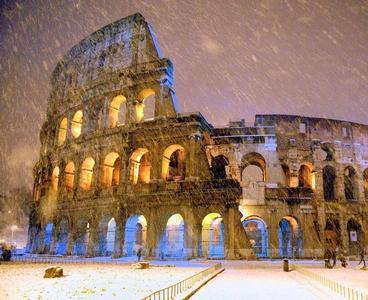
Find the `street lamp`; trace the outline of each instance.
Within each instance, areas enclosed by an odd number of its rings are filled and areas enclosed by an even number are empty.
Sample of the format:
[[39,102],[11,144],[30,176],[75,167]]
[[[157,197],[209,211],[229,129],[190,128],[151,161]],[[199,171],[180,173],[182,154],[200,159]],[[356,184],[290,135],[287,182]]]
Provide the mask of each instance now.
[[13,245],[14,231],[18,230],[17,229],[17,225],[11,225],[10,229],[11,229],[12,236],[11,237],[11,242]]

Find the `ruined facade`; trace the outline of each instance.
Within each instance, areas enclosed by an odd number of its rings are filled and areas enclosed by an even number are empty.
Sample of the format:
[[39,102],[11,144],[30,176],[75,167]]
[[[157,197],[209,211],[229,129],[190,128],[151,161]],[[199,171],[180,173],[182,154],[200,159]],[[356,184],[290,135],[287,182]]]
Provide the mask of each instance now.
[[348,122],[295,116],[271,115],[257,115],[252,126],[243,121],[231,122],[227,128],[215,128],[199,113],[179,114],[173,89],[173,66],[169,59],[162,58],[152,29],[140,14],[135,14],[104,27],[74,46],[57,65],[52,75],[52,90],[50,95],[46,121],[41,130],[41,156],[34,169],[34,193],[35,209],[32,213],[29,231],[28,252],[91,256],[131,256],[142,246],[146,257],[190,258],[195,257],[230,258],[281,257],[287,256],[306,257],[322,257],[326,248],[338,246],[349,254],[356,254],[366,243],[368,179],[368,126]]

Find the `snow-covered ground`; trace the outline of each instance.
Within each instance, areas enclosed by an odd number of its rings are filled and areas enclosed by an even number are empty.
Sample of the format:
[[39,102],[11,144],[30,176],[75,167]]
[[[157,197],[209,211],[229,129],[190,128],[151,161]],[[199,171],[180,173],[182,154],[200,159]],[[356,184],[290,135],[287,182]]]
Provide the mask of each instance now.
[[[205,269],[208,265],[192,262],[169,262],[171,261],[157,262],[150,262],[156,266],[149,269],[141,270],[135,270],[131,268],[129,264],[74,264],[56,264],[64,268],[64,278],[43,279],[44,270],[52,264],[34,264],[20,263],[0,264],[0,299],[4,300],[11,299],[48,299],[46,300],[59,299],[139,299],[157,290],[168,286]],[[176,267],[164,265],[175,265]]]
[[[304,299],[308,300],[317,299],[339,299],[338,295],[333,293],[307,277],[295,271],[289,272],[283,272],[282,265],[282,261],[261,261],[257,262],[237,261],[226,261],[222,263],[226,270],[199,290],[191,299],[195,300],[210,299],[231,299],[235,300],[239,299],[296,299],[300,300]],[[345,276],[350,278],[352,282],[355,278],[359,283],[354,287],[361,287],[368,284],[368,280],[363,278],[368,272],[360,271],[356,270],[351,267],[351,269],[342,269],[326,270],[329,278],[337,281]],[[305,262],[297,261],[302,264],[324,276],[325,270],[321,261],[317,262],[313,261]]]

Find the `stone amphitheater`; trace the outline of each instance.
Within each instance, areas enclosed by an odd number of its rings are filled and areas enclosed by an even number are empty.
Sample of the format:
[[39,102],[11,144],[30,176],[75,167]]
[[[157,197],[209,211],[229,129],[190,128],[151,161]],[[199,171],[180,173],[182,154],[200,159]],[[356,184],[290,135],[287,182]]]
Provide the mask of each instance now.
[[32,253],[89,256],[133,256],[141,247],[146,258],[172,258],[185,259],[198,257],[235,259],[239,258],[286,257],[322,257],[329,248],[337,249],[346,255],[357,256],[368,244],[368,126],[346,121],[286,115],[256,115],[252,125],[243,120],[230,122],[228,126],[219,128],[212,125],[199,113],[179,113],[173,86],[173,63],[168,59],[162,57],[153,30],[141,14],[134,14],[101,28],[70,49],[58,63],[51,77],[52,88],[48,101],[47,116],[40,133],[41,146],[39,159],[34,168],[34,207],[31,213],[27,251]]

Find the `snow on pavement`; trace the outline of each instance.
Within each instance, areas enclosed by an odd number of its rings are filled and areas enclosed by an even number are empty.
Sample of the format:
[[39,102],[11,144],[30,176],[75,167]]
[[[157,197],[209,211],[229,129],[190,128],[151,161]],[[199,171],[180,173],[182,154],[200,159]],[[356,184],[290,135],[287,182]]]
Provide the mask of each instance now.
[[236,261],[228,261],[222,263],[226,270],[217,276],[198,291],[195,295],[190,298],[193,300],[214,299],[230,299],[234,300],[241,299],[296,299],[300,300],[327,299],[337,299],[337,295],[332,295],[322,288],[315,284],[311,284],[306,278],[295,271],[289,272],[283,272],[281,262],[258,262]]

